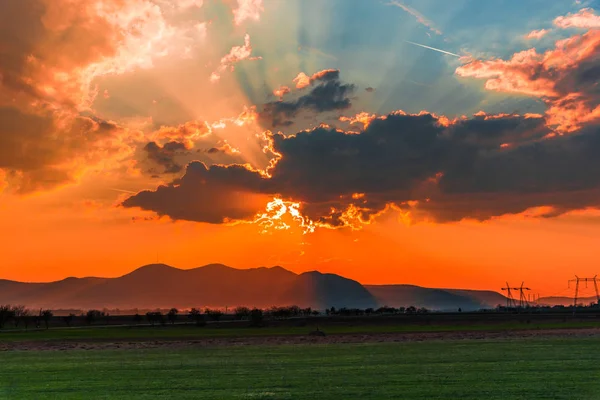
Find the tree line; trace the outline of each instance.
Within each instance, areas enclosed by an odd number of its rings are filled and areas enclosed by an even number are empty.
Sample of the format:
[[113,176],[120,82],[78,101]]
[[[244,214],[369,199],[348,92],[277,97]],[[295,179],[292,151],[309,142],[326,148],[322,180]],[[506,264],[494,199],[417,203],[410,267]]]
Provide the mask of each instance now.
[[15,328],[21,326],[27,329],[30,325],[34,325],[36,328],[40,328],[42,321],[45,325],[46,329],[48,329],[50,320],[53,316],[53,312],[48,309],[40,309],[38,313],[28,309],[24,306],[20,305],[10,306],[12,305],[0,305],[0,329],[4,328],[8,323],[12,322]]
[[[426,308],[406,307],[397,308],[385,306],[377,308],[339,308],[331,307],[321,311],[310,307],[304,308],[294,306],[274,306],[267,309],[253,308],[242,306],[234,308],[232,313],[226,314],[222,310],[206,308],[202,310],[195,308],[182,312],[175,307],[165,312],[159,310],[146,312],[144,315],[137,313],[132,317],[135,325],[146,323],[153,326],[160,325],[174,324],[178,322],[191,322],[199,326],[203,326],[210,321],[220,321],[224,315],[228,315],[231,320],[248,320],[252,326],[262,326],[264,319],[284,319],[300,317],[335,316],[354,316],[392,314],[421,314],[430,312]],[[47,330],[54,315],[50,309],[31,310],[21,305],[0,305],[0,329],[4,328],[11,322],[14,328],[21,328],[28,329],[31,325],[38,329],[43,325]],[[90,309],[78,315],[71,313],[60,317],[60,321],[67,327],[71,327],[76,318],[81,318],[86,326],[101,323],[108,325],[111,315],[105,310]]]

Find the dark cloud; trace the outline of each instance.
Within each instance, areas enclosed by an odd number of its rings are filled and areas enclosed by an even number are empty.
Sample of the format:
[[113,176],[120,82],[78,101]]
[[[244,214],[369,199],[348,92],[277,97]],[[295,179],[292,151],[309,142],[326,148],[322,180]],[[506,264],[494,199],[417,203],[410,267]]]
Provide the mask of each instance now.
[[[482,115],[449,124],[430,114],[410,115],[396,113],[374,120],[362,133],[354,134],[322,127],[289,136],[274,133],[271,137],[272,152],[281,155],[268,178],[243,166],[200,168],[196,164],[183,178],[155,192],[144,192],[131,198],[125,205],[132,206],[143,204],[143,208],[176,218],[210,222],[239,217],[240,213],[228,214],[224,205],[226,193],[243,192],[290,198],[305,203],[303,212],[312,219],[334,225],[347,224],[349,206],[353,211],[354,216],[366,221],[392,203],[440,221],[451,221],[466,218],[487,219],[509,213],[518,213],[535,206],[550,206],[541,215],[549,217],[571,210],[599,205],[600,179],[600,128],[591,127],[575,135],[550,137],[554,133],[544,126],[544,119],[514,115],[494,116]],[[217,207],[217,218],[195,213],[189,216],[179,199],[188,199],[191,192],[200,193],[209,199],[219,198],[219,204],[206,200],[202,203],[208,208]]]
[[292,119],[298,115],[303,110],[319,113],[346,109],[351,106],[351,100],[349,96],[355,91],[355,85],[351,84],[344,84],[339,81],[339,70],[327,70],[313,75],[310,79],[312,87],[308,93],[295,100],[270,102],[265,104],[259,116],[260,121],[271,127],[288,126],[293,124]]
[[179,173],[183,168],[175,159],[178,155],[188,153],[188,149],[185,143],[175,141],[171,141],[166,143],[162,146],[153,141],[148,143],[144,148],[144,150],[147,154],[148,158],[154,162],[164,167],[164,173]]
[[126,207],[137,207],[147,210],[155,211],[160,216],[166,215],[176,220],[198,221],[212,223],[222,223],[228,219],[245,219],[255,214],[257,205],[254,194],[262,192],[265,181],[259,174],[240,165],[221,166],[216,164],[208,168],[203,162],[192,162],[187,166],[185,175],[165,186],[159,186],[156,191],[143,191],[127,199],[122,205]]

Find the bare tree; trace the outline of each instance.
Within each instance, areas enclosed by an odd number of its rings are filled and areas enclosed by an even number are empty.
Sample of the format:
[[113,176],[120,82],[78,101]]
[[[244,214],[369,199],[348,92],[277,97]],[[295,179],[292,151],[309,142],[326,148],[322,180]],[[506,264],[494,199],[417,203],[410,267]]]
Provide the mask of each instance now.
[[12,307],[12,316],[15,328],[17,328],[22,321],[26,310],[25,306],[21,305],[17,305]]
[[51,310],[47,309],[45,310],[40,310],[40,316],[43,321],[44,321],[46,329],[50,328],[49,327],[49,323],[52,317],[53,317],[53,313]]
[[22,317],[22,321],[27,331],[28,327],[32,321],[32,318],[31,311],[26,309],[23,312]]

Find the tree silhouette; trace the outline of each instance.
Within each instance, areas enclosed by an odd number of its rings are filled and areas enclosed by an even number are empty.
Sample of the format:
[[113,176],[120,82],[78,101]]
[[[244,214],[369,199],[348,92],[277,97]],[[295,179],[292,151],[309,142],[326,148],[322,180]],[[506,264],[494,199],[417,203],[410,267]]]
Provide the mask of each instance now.
[[256,327],[262,326],[264,317],[263,315],[263,311],[260,309],[255,308],[250,311],[250,316],[251,326]]
[[49,323],[52,317],[53,317],[53,313],[51,310],[47,309],[45,310],[40,310],[40,316],[43,321],[44,321],[46,329],[50,328],[49,327]]
[[235,318],[241,320],[246,317],[248,317],[250,316],[251,310],[247,307],[240,306],[242,307],[237,307],[234,311]]
[[8,321],[10,321],[13,317],[13,311],[11,306],[9,305],[0,305],[0,329],[2,329]]
[[207,308],[206,310],[205,308],[205,314],[214,321],[219,321],[223,314],[224,313],[219,310],[212,310]]
[[188,318],[192,320],[196,323],[197,326],[203,326],[206,324],[204,320],[204,317],[200,311],[201,310],[195,309],[197,308],[192,308],[188,314]]
[[21,305],[16,305],[11,308],[12,312],[12,316],[15,328],[17,328],[22,321],[23,319],[23,315],[25,314],[26,310],[25,306]]
[[62,317],[63,322],[69,327],[71,327],[71,325],[75,317],[75,314],[71,313],[69,315],[65,316]]
[[149,323],[153,326],[154,326],[156,321],[155,322],[155,317],[154,313],[149,311],[149,312],[146,313],[146,318]]
[[31,313],[29,310],[25,309],[23,312],[22,316],[21,318],[23,323],[26,330],[28,329],[28,327],[32,321],[32,318]]
[[146,315],[147,319],[151,324],[153,327],[157,323],[164,325],[165,323],[164,315],[159,311],[155,311],[153,312],[147,312]]
[[179,312],[178,309],[174,308],[171,308],[168,313],[167,316],[170,323],[173,324],[176,322],[177,316]]
[[87,325],[91,325],[92,324],[97,320],[105,316],[104,312],[97,310],[93,309],[87,311],[85,317],[85,321]]

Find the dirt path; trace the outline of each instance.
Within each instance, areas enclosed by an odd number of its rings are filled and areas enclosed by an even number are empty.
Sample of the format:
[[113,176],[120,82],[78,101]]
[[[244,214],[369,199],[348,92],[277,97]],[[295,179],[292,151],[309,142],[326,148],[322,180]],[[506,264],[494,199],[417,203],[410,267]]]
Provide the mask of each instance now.
[[533,338],[574,338],[595,337],[600,338],[600,328],[583,328],[581,329],[551,329],[529,330],[499,331],[428,332],[351,334],[339,334],[320,337],[306,335],[268,336],[217,338],[185,339],[129,339],[83,340],[79,339],[71,340],[61,340],[6,342],[0,343],[0,351],[48,351],[122,349],[166,348],[210,347],[225,346],[263,345],[331,344],[342,343],[365,343],[408,342],[438,340],[491,340]]

